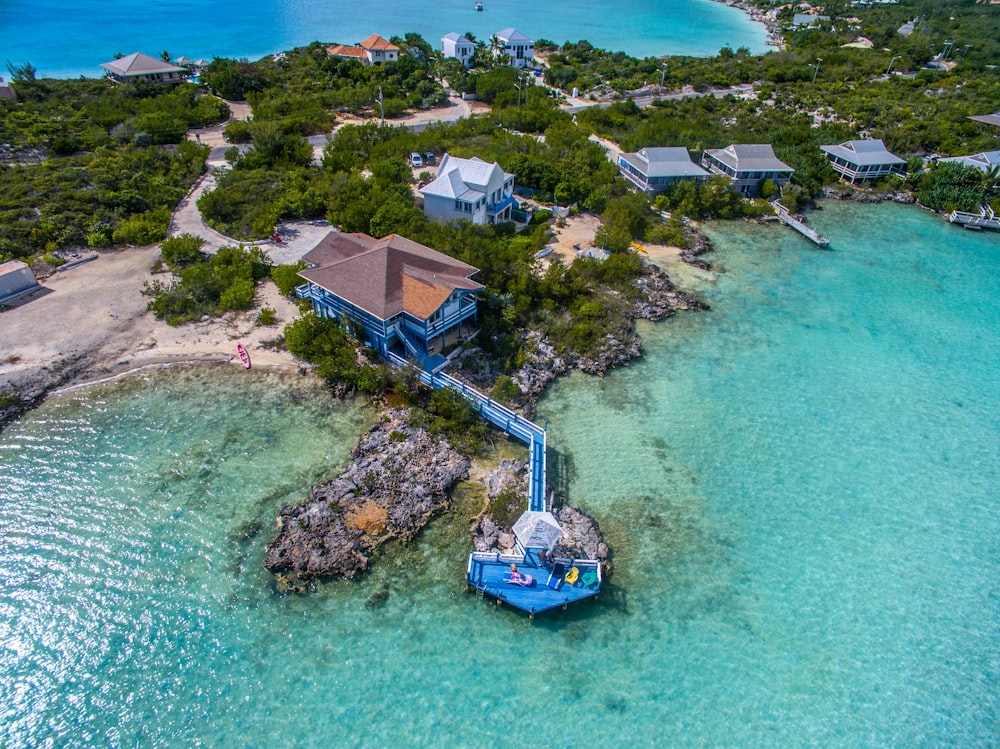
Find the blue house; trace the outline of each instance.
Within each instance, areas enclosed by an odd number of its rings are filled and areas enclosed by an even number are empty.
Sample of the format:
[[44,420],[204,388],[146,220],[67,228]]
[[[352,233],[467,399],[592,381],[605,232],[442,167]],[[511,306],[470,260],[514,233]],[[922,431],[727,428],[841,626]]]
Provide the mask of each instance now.
[[296,289],[298,297],[311,299],[314,311],[322,317],[353,323],[366,344],[385,355],[390,351],[416,360],[423,369],[432,371],[445,362],[440,353],[445,347],[471,336],[477,330],[476,295],[485,287],[470,279],[479,269],[398,235],[375,239],[364,234],[332,231],[302,258],[311,266],[298,274],[307,282]]

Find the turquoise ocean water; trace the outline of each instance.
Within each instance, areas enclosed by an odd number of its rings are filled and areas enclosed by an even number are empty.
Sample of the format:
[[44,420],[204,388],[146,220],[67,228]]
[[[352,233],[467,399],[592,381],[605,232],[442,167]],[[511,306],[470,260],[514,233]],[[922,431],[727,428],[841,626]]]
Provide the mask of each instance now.
[[485,0],[486,11],[476,13],[473,0],[396,0],[388,4],[367,0],[257,0],[249,3],[232,0],[165,0],[153,4],[144,0],[121,0],[111,3],[88,0],[55,0],[42,4],[28,0],[0,1],[0,61],[30,62],[46,77],[101,76],[100,63],[109,61],[116,52],[143,51],[156,57],[163,50],[194,59],[221,56],[256,58],[316,41],[355,43],[376,32],[386,37],[417,31],[437,49],[444,34],[470,32],[483,39],[512,25],[533,38],[547,38],[558,43],[586,39],[597,46],[638,56],[676,54],[708,56],[729,43],[734,49],[743,45],[755,52],[767,51],[765,29],[739,10],[708,0],[551,0],[542,7],[530,0]]
[[454,514],[435,520],[414,543],[384,552],[361,580],[324,583],[313,595],[280,597],[260,564],[278,508],[317,476],[337,469],[370,416],[296,380],[211,369],[158,372],[53,398],[0,435],[0,746],[487,746],[503,740],[558,747],[676,746],[989,747],[1000,737],[1000,339],[1000,238],[963,232],[912,207],[829,204],[812,222],[835,242],[830,251],[815,250],[786,229],[739,224],[712,227],[718,273],[684,272],[713,308],[644,327],[645,359],[600,379],[574,375],[559,381],[540,405],[565,492],[597,517],[616,548],[614,576],[601,599],[535,621],[467,595],[462,584],[474,498],[459,491]]

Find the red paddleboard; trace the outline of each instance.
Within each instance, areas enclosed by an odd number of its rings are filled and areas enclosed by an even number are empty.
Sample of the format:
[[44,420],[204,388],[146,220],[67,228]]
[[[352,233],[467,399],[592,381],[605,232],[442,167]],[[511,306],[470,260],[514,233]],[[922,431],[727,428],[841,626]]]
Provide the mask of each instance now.
[[237,352],[239,356],[241,362],[244,367],[248,369],[251,367],[250,357],[246,349],[241,342],[237,342]]

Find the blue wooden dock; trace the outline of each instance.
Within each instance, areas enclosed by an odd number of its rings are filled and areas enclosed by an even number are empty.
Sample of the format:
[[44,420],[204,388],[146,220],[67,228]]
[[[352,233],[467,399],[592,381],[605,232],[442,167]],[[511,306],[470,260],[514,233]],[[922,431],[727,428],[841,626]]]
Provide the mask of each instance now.
[[[420,381],[435,389],[448,387],[463,395],[482,417],[505,432],[528,445],[530,457],[529,510],[543,512],[546,508],[546,431],[538,425],[490,398],[475,388],[447,374],[430,372],[416,367],[415,371]],[[399,367],[412,367],[411,363],[399,355],[389,352],[388,361]]]
[[[488,595],[499,603],[505,602],[528,613],[531,618],[537,613],[599,595],[602,579],[601,563],[597,560],[565,559],[545,559],[539,554],[540,548],[527,548],[517,539],[517,554],[504,555],[494,552],[470,552],[466,584],[480,599]],[[544,513],[556,522],[546,511],[547,438],[545,429],[492,399],[472,386],[442,372],[428,372],[395,353],[389,352],[386,356],[392,365],[413,370],[419,380],[435,389],[450,388],[463,396],[487,421],[529,446],[529,513]],[[530,583],[526,585],[510,581],[511,564],[517,565],[519,573],[530,577]]]
[[[507,603],[528,613],[532,619],[536,613],[558,608],[565,608],[571,603],[599,595],[602,580],[601,565],[597,560],[577,560],[566,558],[556,558],[544,561],[539,558],[535,549],[522,556],[475,552],[470,555],[467,573],[467,586],[481,598],[490,597],[499,603]],[[510,564],[515,564],[520,574],[531,579],[529,585],[510,583]]]

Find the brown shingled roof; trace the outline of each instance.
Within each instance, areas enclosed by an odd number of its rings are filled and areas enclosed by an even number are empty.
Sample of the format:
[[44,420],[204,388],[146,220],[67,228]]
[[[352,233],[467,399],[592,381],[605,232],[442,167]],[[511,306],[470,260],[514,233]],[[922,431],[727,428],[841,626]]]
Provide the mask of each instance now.
[[365,49],[373,49],[394,50],[398,51],[399,47],[393,44],[384,38],[377,34],[373,34],[358,44],[359,46]]
[[354,305],[385,321],[403,311],[421,320],[431,316],[456,289],[475,291],[485,287],[470,279],[479,269],[395,234],[378,240],[366,235],[331,232],[302,258],[315,267],[302,271],[299,275]]
[[365,52],[360,46],[351,46],[340,44],[327,47],[328,55],[352,58],[361,58],[366,57]]

